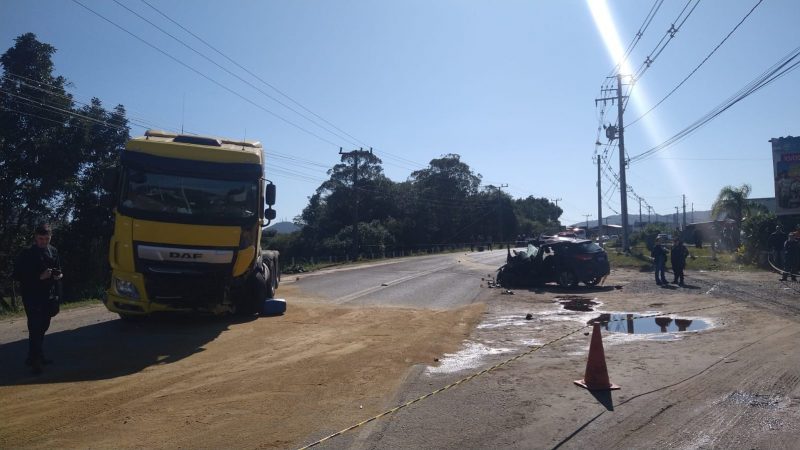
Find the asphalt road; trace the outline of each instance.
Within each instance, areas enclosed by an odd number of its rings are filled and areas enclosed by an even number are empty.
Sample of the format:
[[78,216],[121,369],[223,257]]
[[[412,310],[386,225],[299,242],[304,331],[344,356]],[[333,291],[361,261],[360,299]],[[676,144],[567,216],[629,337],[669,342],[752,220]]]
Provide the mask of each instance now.
[[[364,423],[322,443],[318,448],[349,449],[410,448],[796,448],[800,428],[800,365],[795,346],[800,336],[797,283],[777,281],[776,275],[762,272],[688,273],[686,288],[655,286],[650,273],[615,269],[604,286],[563,289],[553,286],[514,290],[487,289],[486,280],[504,260],[505,250],[490,252],[443,254],[348,266],[307,274],[286,274],[278,294],[287,297],[288,313],[281,317],[157,320],[127,325],[99,305],[64,311],[55,319],[45,344],[56,362],[40,377],[30,377],[22,363],[27,339],[24,317],[0,322],[0,448],[300,448],[348,427]],[[586,320],[602,312],[658,315],[707,323],[709,328],[694,332],[627,336],[613,326],[602,332],[610,380],[624,388],[607,395],[588,392],[572,384],[587,368]],[[563,310],[558,300],[577,296],[596,300],[599,309],[587,313]]]
[[506,251],[495,250],[491,252],[441,254],[419,257],[404,258],[322,271],[310,274],[285,275],[284,279],[300,278],[296,283],[297,287],[309,296],[331,304],[352,306],[360,305],[444,309],[459,307],[474,302],[480,292],[481,285],[490,276],[494,277],[496,269],[505,261]]

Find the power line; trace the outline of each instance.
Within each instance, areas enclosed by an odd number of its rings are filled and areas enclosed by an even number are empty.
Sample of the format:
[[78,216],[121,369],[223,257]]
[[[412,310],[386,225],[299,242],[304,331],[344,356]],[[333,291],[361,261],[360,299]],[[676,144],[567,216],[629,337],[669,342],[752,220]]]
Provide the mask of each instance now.
[[[10,72],[6,72],[12,79],[12,80],[21,85],[50,95],[68,100],[73,103],[89,107],[93,106],[91,104],[74,99],[71,95],[64,95],[57,91],[46,89],[29,83],[32,82],[39,83],[45,86],[56,88],[57,87],[42,82],[38,82],[29,78],[14,74]],[[150,128],[156,128],[165,129],[145,119],[129,115],[126,108],[126,118],[137,126],[145,129]],[[13,78],[18,78],[17,80],[13,80]],[[141,124],[144,124],[148,126],[139,125]]]
[[78,118],[90,121],[94,123],[122,130],[127,128],[121,125],[117,125],[88,116],[79,113],[43,103],[33,99],[15,94],[0,88],[0,92],[5,94],[33,104],[41,109],[47,109]]
[[707,61],[728,39],[756,9],[764,0],[759,0],[751,9],[728,34],[723,39],[689,74],[663,98],[647,111],[626,125],[629,127],[638,122],[666,100],[676,91]]
[[[634,80],[638,80],[655,61],[674,37],[699,4],[700,0],[689,0],[674,21],[671,23],[670,27],[653,50],[646,58],[633,77]],[[684,17],[684,13],[693,1],[695,2],[694,5]],[[679,20],[680,22],[677,26],[675,25]]]
[[146,5],[190,35],[220,55],[245,72],[284,97],[305,111],[311,114],[340,132],[358,142],[362,145],[369,146],[356,138],[303,105],[270,83],[266,81],[234,60],[202,38],[185,27],[145,0],[140,0]]
[[72,0],[73,2],[112,25],[174,61],[223,89],[278,119],[322,141],[337,147],[337,144],[285,118],[257,103],[238,92],[228,87],[223,84],[184,62],[153,44],[147,41],[85,5],[77,0]]
[[[121,26],[76,0],[71,0],[75,3],[84,8],[138,40],[183,66],[254,106],[262,110],[284,122],[324,142],[337,146],[335,143],[281,116],[265,107],[255,102],[198,70],[192,67],[158,47]],[[329,122],[301,105],[265,81],[256,76],[242,67],[242,69],[254,76],[259,80],[291,100],[297,104],[302,108],[309,111],[309,113],[319,118],[344,134],[360,142],[361,141],[345,132]],[[379,152],[399,161],[405,161],[410,163],[417,167],[424,167],[426,166],[383,150]],[[310,121],[307,117],[290,108],[278,100],[247,82],[243,81],[274,100]],[[177,22],[172,21],[177,25],[200,40],[205,44],[219,53],[221,53],[206,42],[184,27],[180,26]],[[175,39],[194,51],[198,52],[170,34],[162,30],[151,22],[146,19],[142,18],[144,20]],[[332,134],[336,134],[312,121],[314,123]],[[157,10],[161,14],[171,20],[164,14]],[[233,75],[240,79],[242,78],[231,73]],[[226,72],[230,73],[228,70],[223,68]],[[152,7],[149,3],[142,1]],[[130,10],[129,8],[122,6],[126,9]],[[207,59],[208,57],[200,54]],[[141,18],[141,15],[135,14]]]
[[629,44],[621,59],[611,71],[606,78],[611,77],[618,72],[625,63],[627,59],[642,37],[660,8],[664,0],[656,0],[648,13],[639,29]]
[[197,50],[182,40],[162,28],[143,16],[123,4],[118,0],[112,0],[116,4],[171,38],[185,47],[216,66],[223,71],[249,86],[268,98],[274,101],[329,133],[344,141],[349,141],[347,138],[335,132],[320,124],[315,120],[300,112],[265,91],[212,59],[203,53]]
[[[277,88],[238,63],[185,27],[145,0],[141,1],[171,22],[192,36],[265,85],[271,88],[307,112],[354,141],[349,140],[340,134],[336,133],[259,88],[213,60],[155,24],[116,0],[113,1],[141,19],[212,63],[218,67],[264,95],[302,117],[317,126],[341,139],[354,143],[353,141],[363,142],[330,122],[301,104]],[[382,150],[381,153],[398,161],[411,163],[414,168],[426,166]],[[399,166],[405,169],[410,168],[406,166]],[[391,165],[396,164],[386,162]]]
[[790,64],[795,59],[800,55],[800,47],[797,47],[760,75],[742,88],[735,94],[719,105],[711,111],[664,142],[630,159],[631,163],[641,161],[654,154],[674,144],[687,137],[698,129],[706,124],[740,101],[795,69],[800,63],[800,61]]

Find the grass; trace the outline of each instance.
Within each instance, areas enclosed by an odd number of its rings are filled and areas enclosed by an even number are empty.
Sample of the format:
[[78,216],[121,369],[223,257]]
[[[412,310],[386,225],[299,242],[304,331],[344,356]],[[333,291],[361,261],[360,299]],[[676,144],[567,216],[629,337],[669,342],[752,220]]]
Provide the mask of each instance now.
[[[61,311],[68,310],[101,303],[101,299],[83,299],[74,301],[62,303],[60,306]],[[4,307],[0,307],[0,318],[12,318],[20,316],[24,316],[24,309],[21,298],[17,297],[17,310],[7,309]],[[5,305],[11,305],[11,297],[3,297],[2,300]]]
[[[761,269],[754,265],[744,264],[739,261],[736,254],[731,252],[716,252],[716,258],[713,258],[710,247],[705,247],[698,249],[693,246],[687,246],[690,255],[686,264],[687,270],[723,271],[734,270],[742,270],[757,271]],[[631,247],[631,255],[622,254],[619,248],[610,247],[606,248],[612,268],[619,267],[637,269],[641,271],[653,271],[653,266],[650,257],[650,251],[643,245]],[[668,270],[671,265],[668,260],[667,266]]]

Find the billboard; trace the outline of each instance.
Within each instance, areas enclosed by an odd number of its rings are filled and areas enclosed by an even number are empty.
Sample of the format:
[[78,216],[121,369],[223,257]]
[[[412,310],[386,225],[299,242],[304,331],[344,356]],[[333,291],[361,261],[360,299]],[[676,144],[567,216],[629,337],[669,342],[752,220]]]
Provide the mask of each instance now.
[[789,137],[771,139],[774,171],[776,210],[776,215],[800,214],[800,137]]

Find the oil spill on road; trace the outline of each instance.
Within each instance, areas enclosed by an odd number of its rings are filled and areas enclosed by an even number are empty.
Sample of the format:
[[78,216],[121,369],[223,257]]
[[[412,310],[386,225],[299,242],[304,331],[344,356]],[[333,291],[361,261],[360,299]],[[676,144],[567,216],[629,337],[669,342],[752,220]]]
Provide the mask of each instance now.
[[555,297],[555,301],[561,304],[562,308],[566,310],[580,312],[593,312],[595,307],[601,305],[601,303],[591,298],[575,295],[566,295],[564,296]]

